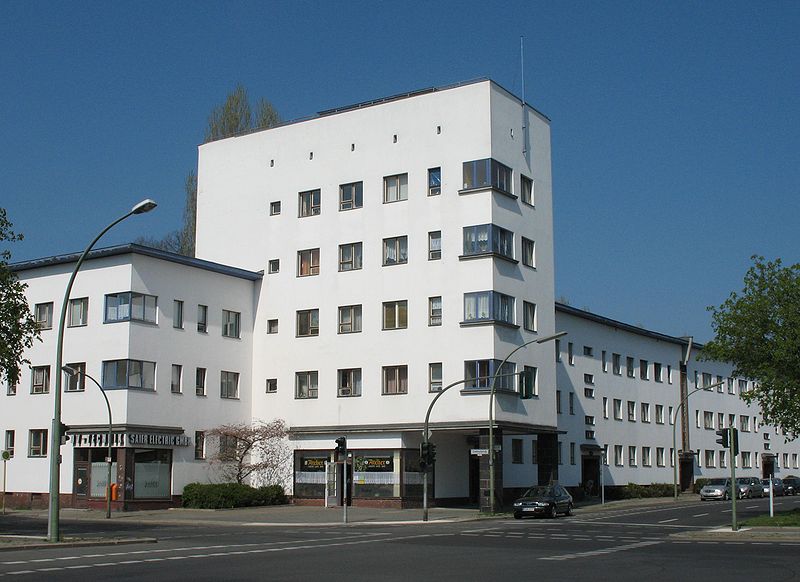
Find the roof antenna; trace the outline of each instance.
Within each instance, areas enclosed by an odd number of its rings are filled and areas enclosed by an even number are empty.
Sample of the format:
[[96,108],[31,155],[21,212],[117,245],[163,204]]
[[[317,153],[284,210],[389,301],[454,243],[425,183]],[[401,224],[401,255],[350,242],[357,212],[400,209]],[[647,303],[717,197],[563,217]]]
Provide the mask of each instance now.
[[521,77],[522,116],[522,124],[523,148],[522,152],[524,156],[528,151],[527,145],[528,141],[528,137],[527,133],[528,129],[527,124],[527,117],[525,109],[525,93],[524,70],[524,36],[520,36],[520,55]]

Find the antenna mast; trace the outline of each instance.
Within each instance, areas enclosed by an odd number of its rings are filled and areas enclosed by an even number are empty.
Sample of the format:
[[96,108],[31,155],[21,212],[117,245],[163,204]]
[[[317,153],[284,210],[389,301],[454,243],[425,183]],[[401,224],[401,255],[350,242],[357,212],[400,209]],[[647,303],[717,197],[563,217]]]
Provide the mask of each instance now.
[[528,138],[527,133],[528,129],[527,124],[527,117],[525,109],[525,93],[524,70],[524,36],[520,36],[520,55],[521,77],[522,116],[522,120],[523,154],[527,154],[528,150],[527,143],[528,145]]

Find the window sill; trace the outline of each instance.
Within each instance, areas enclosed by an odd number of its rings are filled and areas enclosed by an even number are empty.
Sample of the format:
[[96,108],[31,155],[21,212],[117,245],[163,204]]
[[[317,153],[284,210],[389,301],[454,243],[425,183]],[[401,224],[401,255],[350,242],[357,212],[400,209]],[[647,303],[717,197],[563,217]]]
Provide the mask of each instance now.
[[460,327],[472,327],[493,325],[497,325],[508,328],[513,329],[518,329],[521,327],[519,325],[513,324],[499,320],[481,320],[477,321],[465,321],[459,322]]
[[494,252],[488,252],[484,253],[475,254],[467,255],[459,255],[459,260],[462,261],[479,259],[490,258],[495,258],[503,260],[516,265],[519,261],[510,257]]
[[497,188],[493,186],[480,186],[482,187],[468,188],[459,190],[458,193],[460,195],[467,195],[477,193],[490,191],[491,192],[501,194],[512,199],[517,200],[518,196],[504,190]]
[[389,393],[382,392],[382,396],[403,396],[407,395],[407,392],[403,392]]
[[404,327],[388,328],[382,328],[382,331],[393,331],[409,329],[405,326]]
[[393,266],[409,264],[407,260],[405,261],[390,263],[383,263],[382,266],[385,267],[389,267]]

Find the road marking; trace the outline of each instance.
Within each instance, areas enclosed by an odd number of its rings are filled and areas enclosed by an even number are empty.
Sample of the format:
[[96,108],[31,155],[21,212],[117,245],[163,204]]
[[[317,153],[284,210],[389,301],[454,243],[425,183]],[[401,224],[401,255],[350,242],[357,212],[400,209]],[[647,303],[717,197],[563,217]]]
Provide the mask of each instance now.
[[726,510],[723,510],[722,513],[730,513],[733,511],[730,509]]
[[540,560],[545,560],[560,561],[577,558],[590,557],[634,549],[654,545],[661,543],[656,541],[651,541],[647,542],[641,542],[591,551],[567,554],[556,556],[552,556],[537,558]]
[[692,516],[692,517],[696,518],[706,516],[710,514],[708,513],[703,513],[699,514],[696,514]]
[[678,518],[671,518],[673,519],[662,520],[657,523],[659,523],[664,524],[662,523],[667,523],[671,522],[678,521]]
[[759,508],[759,506],[757,505],[750,505],[752,506],[747,506],[744,508],[749,509]]

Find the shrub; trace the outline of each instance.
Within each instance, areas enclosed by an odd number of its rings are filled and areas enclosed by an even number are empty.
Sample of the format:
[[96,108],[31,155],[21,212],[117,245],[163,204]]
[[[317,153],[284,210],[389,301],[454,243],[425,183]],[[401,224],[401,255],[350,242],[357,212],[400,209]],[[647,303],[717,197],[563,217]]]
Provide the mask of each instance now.
[[647,498],[666,497],[673,495],[673,485],[664,483],[655,483],[648,485],[641,485],[630,483],[621,491],[621,499]]
[[709,480],[710,479],[704,478],[699,478],[695,480],[693,487],[693,492],[695,493],[699,493],[702,488],[706,485]]
[[211,484],[191,483],[184,487],[182,498],[182,507],[209,509],[213,509],[286,504],[286,496],[283,489],[280,485],[271,485],[256,489],[247,485],[234,483]]

